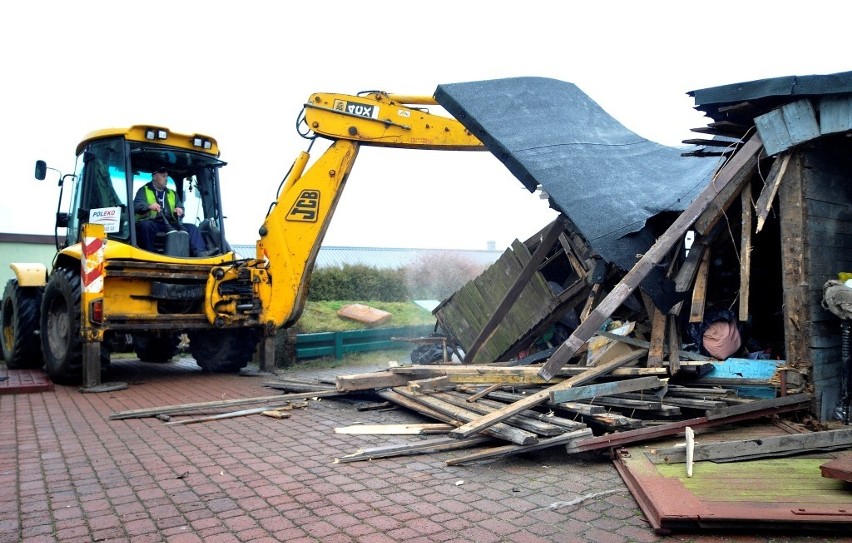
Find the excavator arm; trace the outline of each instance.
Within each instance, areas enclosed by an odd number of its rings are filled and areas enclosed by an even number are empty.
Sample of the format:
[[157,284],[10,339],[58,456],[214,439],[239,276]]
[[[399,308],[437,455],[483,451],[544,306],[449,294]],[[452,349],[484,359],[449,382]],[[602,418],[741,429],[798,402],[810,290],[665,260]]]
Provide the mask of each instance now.
[[357,96],[325,93],[313,94],[305,105],[299,123],[308,129],[302,136],[312,140],[319,137],[333,141],[327,150],[308,168],[310,153],[302,152],[294,163],[260,229],[256,258],[239,266],[215,268],[207,285],[209,305],[207,315],[211,322],[221,324],[239,317],[240,301],[225,284],[251,282],[259,320],[269,334],[279,327],[289,327],[297,321],[303,309],[309,285],[309,276],[322,241],[361,146],[375,146],[433,150],[460,150],[485,151],[484,145],[455,118],[430,113],[424,106],[438,105],[432,97],[401,96],[372,92]]

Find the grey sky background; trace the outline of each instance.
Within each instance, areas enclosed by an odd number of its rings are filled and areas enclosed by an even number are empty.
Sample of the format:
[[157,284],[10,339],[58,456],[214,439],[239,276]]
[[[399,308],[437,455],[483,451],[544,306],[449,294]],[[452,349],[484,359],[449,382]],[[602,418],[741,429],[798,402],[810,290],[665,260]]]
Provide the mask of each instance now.
[[[181,132],[201,132],[217,138],[227,167],[222,171],[226,230],[232,244],[253,244],[265,213],[294,158],[309,143],[296,134],[296,117],[310,93],[379,90],[400,94],[431,95],[439,84],[518,76],[551,77],[576,84],[613,117],[641,136],[672,147],[698,135],[689,130],[707,124],[686,94],[689,90],[772,77],[834,73],[851,70],[848,24],[852,16],[852,3],[818,0],[803,3],[785,0],[706,4],[679,1],[505,2],[478,0],[364,4],[344,1],[302,2],[149,1],[145,2],[48,1],[5,4],[0,19],[0,69],[4,89],[0,112],[5,187],[0,205],[0,232],[52,234],[58,195],[55,176],[42,183],[32,177],[37,158],[64,172],[73,171],[75,146],[89,130],[153,122]],[[368,148],[361,149],[324,245],[482,249],[492,240],[499,250],[533,234],[555,216],[544,201],[529,192],[489,153],[440,152]],[[325,146],[316,144],[311,154],[317,158]]]

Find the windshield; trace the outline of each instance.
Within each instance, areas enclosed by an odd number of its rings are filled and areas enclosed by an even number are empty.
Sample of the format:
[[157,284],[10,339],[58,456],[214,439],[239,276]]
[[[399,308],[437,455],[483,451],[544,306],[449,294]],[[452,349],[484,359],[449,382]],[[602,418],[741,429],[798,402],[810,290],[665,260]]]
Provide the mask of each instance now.
[[196,225],[203,234],[209,234],[219,239],[205,241],[225,250],[226,246],[222,232],[220,194],[218,183],[218,169],[225,164],[214,157],[182,149],[149,143],[130,142],[118,137],[91,141],[78,157],[74,189],[70,204],[69,222],[66,237],[68,244],[75,243],[79,235],[80,224],[85,221],[102,223],[109,238],[131,243],[136,243],[136,232],[132,227],[139,218],[133,210],[133,198],[139,188],[151,182],[153,171],[164,166],[169,174],[167,186],[175,192],[184,209],[183,223]]

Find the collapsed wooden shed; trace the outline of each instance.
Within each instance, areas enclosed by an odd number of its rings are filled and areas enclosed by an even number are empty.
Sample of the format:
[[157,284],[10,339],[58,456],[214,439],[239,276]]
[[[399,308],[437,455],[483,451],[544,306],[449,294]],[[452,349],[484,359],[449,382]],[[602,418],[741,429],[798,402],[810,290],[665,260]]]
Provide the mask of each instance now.
[[[457,341],[466,363],[486,363],[520,358],[553,324],[572,316],[579,321],[541,370],[542,377],[549,377],[582,349],[604,321],[618,312],[626,312],[639,320],[657,353],[649,353],[648,366],[666,364],[676,374],[680,356],[662,360],[663,344],[673,354],[691,340],[685,328],[702,322],[711,310],[732,310],[744,331],[750,355],[786,360],[790,378],[802,377],[816,400],[812,412],[825,422],[844,410],[848,418],[848,345],[842,341],[842,320],[823,307],[823,285],[852,269],[847,253],[852,233],[852,185],[847,181],[852,175],[852,72],[822,76],[778,78],[692,91],[697,107],[713,121],[694,131],[715,137],[683,142],[699,146],[683,156],[720,158],[699,194],[678,193],[677,205],[649,211],[638,229],[634,217],[598,235],[593,210],[574,201],[582,197],[557,182],[543,187],[551,193],[551,204],[564,215],[525,243],[516,242],[484,275],[460,290],[434,310],[439,322]],[[465,101],[466,86],[437,91],[436,96],[501,158],[531,190],[554,172],[552,156],[540,171],[535,160],[512,150],[514,133],[496,133],[506,122],[494,122]],[[618,182],[628,160],[636,164],[636,152],[600,177]],[[686,185],[705,176],[706,161],[692,174],[683,174]],[[651,145],[640,159],[659,162],[662,150]],[[633,193],[612,194],[611,182],[608,205],[635,198]],[[593,169],[580,171],[587,176],[605,156],[599,154],[582,157]],[[617,126],[607,144],[626,138],[623,127]],[[601,206],[599,223],[618,213]],[[623,189],[641,193],[647,187],[626,182]],[[682,175],[680,162],[665,175]],[[481,102],[483,84],[477,86],[476,98]],[[612,129],[609,118],[599,122]]]
[[[750,132],[757,132],[763,141],[769,169],[762,169],[752,182],[749,199],[757,216],[753,226],[749,219],[751,211],[747,206],[732,206],[726,217],[742,217],[745,224],[756,228],[748,282],[753,288],[748,300],[748,317],[753,326],[768,329],[779,326],[783,339],[783,356],[789,365],[804,373],[815,397],[814,412],[824,421],[834,418],[837,410],[847,408],[848,353],[842,353],[841,320],[823,306],[823,287],[827,282],[852,269],[852,151],[852,72],[834,74],[776,78],[693,91],[696,107],[713,120],[701,132],[740,139]],[[761,228],[771,233],[760,238]],[[748,236],[752,227],[742,231]]]

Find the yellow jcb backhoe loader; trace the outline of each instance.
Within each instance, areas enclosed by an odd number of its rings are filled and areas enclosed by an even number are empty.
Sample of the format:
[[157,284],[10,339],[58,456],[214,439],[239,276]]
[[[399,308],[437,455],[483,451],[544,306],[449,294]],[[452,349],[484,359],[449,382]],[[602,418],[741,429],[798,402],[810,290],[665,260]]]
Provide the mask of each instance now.
[[[437,104],[431,97],[408,97],[372,92],[361,95],[313,94],[306,103],[297,123],[300,133],[313,142],[318,137],[333,140],[327,150],[308,168],[310,153],[301,152],[280,185],[274,201],[260,227],[255,256],[240,258],[226,241],[219,173],[224,166],[216,139],[202,134],[179,134],[160,126],[142,125],[91,132],[77,145],[75,173],[59,175],[60,196],[56,223],[57,251],[50,269],[41,264],[11,263],[16,276],[5,286],[0,317],[3,355],[8,368],[45,368],[49,376],[58,383],[82,382],[84,390],[101,386],[101,370],[109,362],[110,346],[117,336],[131,336],[134,350],[142,361],[166,362],[176,354],[180,334],[188,334],[190,352],[201,369],[213,372],[236,371],[248,365],[261,341],[260,364],[265,371],[274,366],[274,339],[277,328],[292,326],[299,318],[308,292],[310,270],[361,145],[440,150],[486,150],[482,143],[453,118],[430,113],[425,106]],[[168,184],[184,204],[184,224],[195,224],[206,245],[205,256],[188,256],[185,243],[170,243],[170,231],[158,236],[151,251],[140,248],[133,205],[134,194],[162,167],[168,171]],[[48,168],[44,161],[36,162],[36,178],[45,179]],[[63,189],[71,184],[68,210],[62,211]]]

